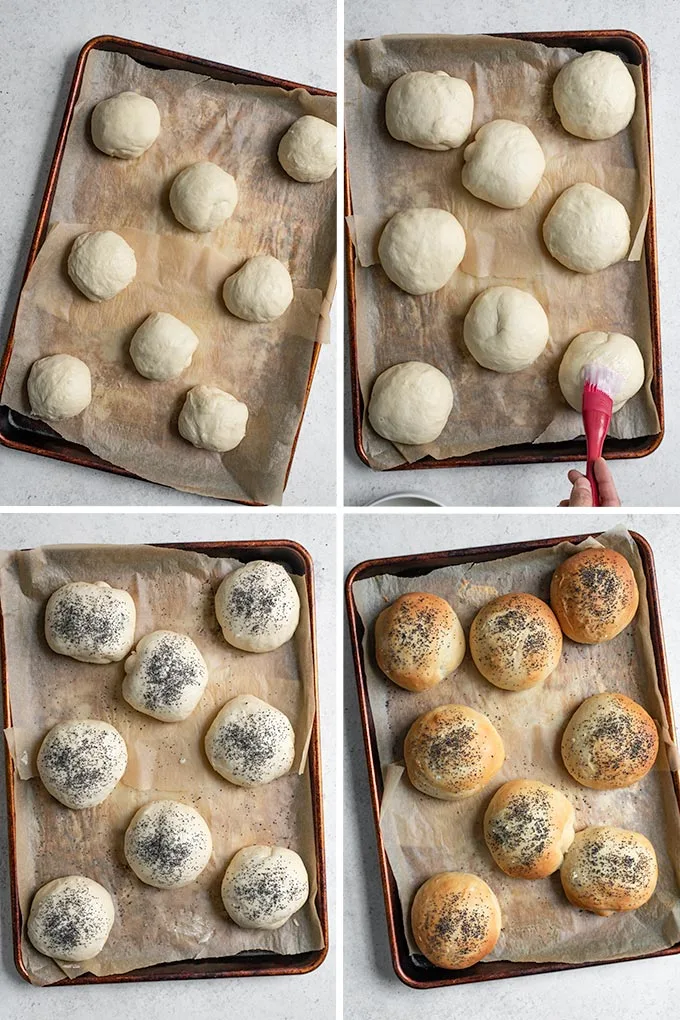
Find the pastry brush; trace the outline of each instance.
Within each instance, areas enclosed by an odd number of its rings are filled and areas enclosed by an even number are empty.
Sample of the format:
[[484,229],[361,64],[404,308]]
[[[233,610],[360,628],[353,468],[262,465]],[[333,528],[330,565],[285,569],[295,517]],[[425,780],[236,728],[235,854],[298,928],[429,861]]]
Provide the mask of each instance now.
[[625,381],[620,373],[610,366],[599,362],[590,362],[583,367],[583,378],[584,384],[582,402],[582,411],[587,447],[587,463],[586,476],[591,486],[593,506],[600,506],[600,496],[594,472],[594,463],[602,454],[604,441],[610,425],[613,409],[613,396],[620,392]]

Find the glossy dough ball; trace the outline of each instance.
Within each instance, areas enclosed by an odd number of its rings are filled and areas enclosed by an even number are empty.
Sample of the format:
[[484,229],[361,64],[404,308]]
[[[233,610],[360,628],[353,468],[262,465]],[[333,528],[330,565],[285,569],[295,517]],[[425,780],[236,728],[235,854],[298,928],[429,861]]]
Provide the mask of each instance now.
[[531,365],[543,352],[548,342],[550,329],[546,314],[539,302],[529,293],[514,287],[500,286],[486,289],[476,298],[465,317],[463,330],[464,342],[471,355],[483,367],[500,373],[510,373],[523,370]]
[[391,367],[380,374],[373,385],[368,410],[370,424],[378,435],[393,442],[408,445],[421,445],[436,441],[446,425],[453,405],[453,390],[447,377],[432,365],[421,362],[406,362]]
[[160,132],[161,123],[159,110],[152,99],[131,91],[126,91],[103,100],[96,105],[92,113],[91,122],[92,139],[96,147],[106,154],[123,159],[131,159],[139,157],[155,142]]
[[335,125],[315,116],[305,115],[294,122],[281,139],[278,149],[278,159],[285,172],[296,181],[306,183],[318,183],[332,176],[336,168],[336,139],[337,131]]
[[513,691],[524,690],[548,678],[559,665],[562,648],[562,634],[558,621],[548,605],[535,596],[525,593],[512,593],[495,598],[478,612],[471,625],[469,638],[472,657],[479,671],[489,682],[502,689]]
[[593,644],[613,639],[632,622],[638,608],[639,594],[634,574],[627,560],[619,553],[611,549],[591,548],[572,555],[557,568],[551,580],[550,599],[552,608],[564,633],[572,640],[580,643]]
[[524,206],[530,200],[541,180],[545,169],[545,158],[540,145],[533,133],[526,125],[508,120],[494,120],[482,126],[464,152],[464,164],[462,170],[462,182],[465,188],[478,198],[501,208],[512,209]]
[[470,134],[473,115],[474,99],[472,90],[466,81],[449,75],[444,71],[415,71],[404,74],[393,82],[387,94],[385,112],[387,129],[392,137],[420,148],[432,150],[446,150],[459,147]]
[[588,697],[572,715],[562,738],[561,751],[565,768],[578,783],[592,789],[618,789],[634,785],[651,770],[657,757],[659,742],[657,730],[653,720],[641,705],[624,695],[616,692],[607,692]]
[[265,785],[289,772],[293,764],[295,753],[295,735],[292,725],[285,714],[253,695],[239,695],[228,702],[216,716],[205,738],[206,754],[214,770],[234,785],[245,787],[252,787]]
[[114,727],[102,720],[71,720],[56,725],[47,734],[43,740],[37,756],[37,769],[44,786],[55,799],[71,809],[80,810],[93,807],[105,801],[117,786],[127,767],[127,749],[124,739]]
[[226,279],[223,288],[223,300],[228,310],[237,317],[247,321],[262,323],[273,321],[283,315],[293,300],[294,294],[293,287],[289,272],[284,264],[271,255],[259,255],[248,259],[238,271]]
[[608,826],[596,826],[579,831],[565,857],[561,870],[562,885],[568,900],[575,906],[607,917],[616,912],[637,909],[650,899],[656,887],[658,872],[656,856],[653,846],[645,836],[637,832]]
[[136,812],[125,834],[124,853],[129,866],[141,881],[156,888],[167,889],[182,887],[196,880],[209,862],[212,852],[212,840],[210,830],[201,814],[191,806],[171,800],[156,800],[142,807]]
[[587,183],[577,183],[566,189],[556,200],[543,224],[543,235],[545,243],[552,256],[564,266],[574,271],[588,274],[600,271],[626,258],[630,245],[630,220],[625,207],[616,199],[604,191]]
[[185,168],[175,178],[169,191],[169,199],[172,210],[178,222],[193,232],[202,233],[209,232],[219,227],[232,216],[238,200],[238,190],[234,177],[212,162],[199,162]]
[[198,338],[191,328],[171,314],[158,311],[148,316],[135,332],[130,343],[130,355],[139,374],[148,379],[159,381],[165,381],[178,378],[191,363],[193,355],[199,344]]
[[553,100],[563,126],[569,133],[582,138],[596,140],[610,138],[625,128],[632,120],[636,101],[636,86],[628,69],[617,54],[597,50],[588,52],[566,64],[557,75],[553,87]]
[[221,888],[221,894],[224,906],[230,918],[239,926],[247,929],[276,930],[288,921],[307,901],[309,894],[309,880],[305,866],[299,855],[292,850],[279,846],[254,845],[243,848],[235,854],[226,870]]
[[84,362],[70,355],[58,354],[40,359],[33,363],[28,377],[27,386],[29,400],[33,414],[46,421],[57,421],[74,417],[81,413],[90,403],[92,398],[90,370]]
[[39,952],[54,959],[73,963],[92,959],[101,952],[109,936],[115,917],[114,904],[109,892],[96,882],[86,877],[78,875],[60,878],[49,882],[40,888],[33,898],[27,923],[27,936],[34,947]]
[[456,970],[471,967],[489,954],[495,946],[501,931],[502,920],[499,903],[492,889],[478,876],[471,874],[448,872],[438,874],[427,880],[417,891],[411,910],[411,926],[416,944],[425,957],[437,967]]
[[197,646],[187,635],[161,629],[145,636],[126,660],[122,692],[124,699],[137,711],[165,722],[176,722],[186,719],[194,711],[208,683],[208,668]]
[[408,294],[421,295],[435,292],[446,284],[464,257],[466,244],[464,230],[455,216],[443,209],[427,208],[412,208],[393,215],[384,228],[379,241],[378,252],[381,265],[389,279]]
[[413,691],[427,690],[440,682],[458,668],[465,655],[465,636],[457,615],[446,600],[436,595],[416,592],[402,595],[380,613],[375,624],[375,649],[378,665],[388,678],[401,687]]
[[498,867],[506,874],[512,877],[533,880],[545,878],[560,868],[564,855],[574,840],[575,811],[569,800],[557,789],[539,781],[520,779],[506,783],[495,793],[488,806],[484,818],[484,837],[490,853]]
[[122,660],[133,645],[136,619],[135,604],[127,591],[113,588],[102,581],[94,583],[74,582],[63,586],[55,591],[48,600],[45,613],[45,636],[48,644],[53,651],[83,662],[102,664]]
[[229,393],[215,386],[199,385],[189,390],[178,419],[178,429],[181,436],[196,447],[219,453],[227,452],[237,447],[245,436],[248,417],[248,406]]
[[215,611],[225,639],[231,646],[251,652],[262,653],[274,650],[292,638],[298,625],[300,612],[300,599],[293,581],[282,565],[268,561],[256,560],[238,568],[227,575],[221,583],[215,595]]
[[580,334],[571,341],[564,354],[559,368],[558,379],[563,396],[575,410],[581,411],[584,382],[584,369],[586,365],[595,364],[611,369],[617,374],[618,386],[613,396],[613,412],[617,411],[644,385],[645,367],[641,351],[634,339],[622,334],[593,331]]
[[136,275],[137,265],[134,251],[121,236],[110,230],[83,233],[78,236],[73,243],[68,259],[67,267],[69,276],[75,285],[85,297],[94,302],[100,302],[112,299],[125,289],[134,279]]

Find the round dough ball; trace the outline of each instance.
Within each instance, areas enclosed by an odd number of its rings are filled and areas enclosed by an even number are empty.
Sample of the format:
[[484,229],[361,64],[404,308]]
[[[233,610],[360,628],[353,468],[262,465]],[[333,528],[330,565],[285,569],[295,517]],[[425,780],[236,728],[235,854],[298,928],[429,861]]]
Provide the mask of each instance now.
[[81,413],[90,403],[92,399],[90,370],[84,362],[70,355],[58,354],[40,359],[33,363],[28,377],[27,386],[29,400],[33,414],[46,421],[57,421],[74,417]]
[[498,867],[506,874],[512,877],[533,880],[545,878],[559,869],[565,854],[574,840],[575,811],[569,800],[556,788],[536,780],[520,779],[505,783],[494,795],[487,808],[484,818],[484,838],[490,853]]
[[103,100],[96,105],[92,113],[91,122],[92,140],[96,147],[108,155],[124,159],[138,158],[154,144],[160,132],[161,122],[158,108],[152,99],[131,91],[125,91]]
[[101,952],[109,936],[115,917],[114,904],[109,892],[97,882],[80,875],[58,878],[49,882],[40,888],[33,898],[27,923],[27,934],[31,943],[38,952],[54,959],[73,963],[92,959]]
[[393,82],[387,94],[385,110],[386,126],[392,137],[420,148],[441,151],[459,147],[469,135],[472,123],[474,103],[473,91],[467,81],[450,76],[446,71],[417,71],[406,73]]
[[221,583],[215,595],[215,612],[225,640],[232,646],[249,652],[262,653],[272,651],[292,639],[298,625],[300,612],[300,599],[296,588],[290,576],[282,565],[268,561],[254,560],[229,573]]
[[626,258],[630,245],[630,222],[627,211],[619,201],[604,191],[588,183],[577,183],[568,188],[557,198],[543,224],[543,235],[546,246],[553,257],[564,266],[574,271],[588,274],[600,271]]
[[165,381],[178,378],[191,363],[195,351],[199,343],[198,338],[191,328],[170,313],[158,312],[149,315],[134,333],[130,345],[130,355],[139,374],[148,379],[159,381]]
[[535,596],[527,593],[511,593],[492,600],[478,612],[472,623],[470,631],[470,648],[473,659],[479,671],[489,682],[502,689],[513,691],[525,690],[548,678],[558,666],[562,649],[562,634],[558,621],[548,605]]
[[502,921],[499,903],[492,889],[479,876],[464,873],[446,872],[431,877],[417,890],[411,910],[411,926],[416,944],[425,957],[436,966],[446,969],[457,970],[471,967],[493,951],[501,931]]
[[403,362],[382,372],[373,385],[368,410],[370,424],[378,435],[393,442],[408,445],[421,445],[433,442],[438,438],[446,425],[453,405],[453,390],[447,377],[432,365],[421,362]]
[[254,845],[243,848],[235,854],[226,870],[221,887],[221,894],[224,906],[230,918],[243,929],[276,930],[288,921],[307,901],[309,894],[309,878],[304,864],[298,853],[281,846]]
[[572,640],[579,643],[594,644],[611,640],[624,630],[635,616],[639,601],[638,587],[632,569],[623,555],[611,549],[591,548],[572,555],[557,568],[551,580],[550,599],[551,605],[563,631]]
[[205,739],[206,754],[214,770],[234,785],[245,787],[263,786],[288,773],[293,765],[295,753],[295,734],[287,715],[253,695],[239,695],[228,702],[218,713],[210,727]]
[[57,653],[68,656],[83,662],[102,664],[119,661],[126,656],[133,644],[136,620],[136,611],[134,602],[127,591],[112,588],[105,582],[73,582],[65,585],[55,591],[48,600],[45,613],[45,637],[50,648]]
[[541,146],[532,132],[526,125],[512,121],[499,119],[483,125],[477,132],[474,140],[464,150],[464,164],[462,170],[462,182],[465,188],[478,198],[503,209],[514,209],[526,205],[538,187],[545,169],[545,159]]
[[375,652],[379,667],[386,676],[400,687],[413,691],[427,690],[439,683],[458,668],[465,655],[465,636],[458,617],[447,601],[437,595],[426,593],[409,593],[401,596],[379,614],[375,624]]
[[188,391],[178,421],[178,429],[181,436],[196,447],[219,453],[227,452],[237,447],[245,436],[248,417],[248,406],[229,393],[215,386],[198,385]]
[[379,241],[378,252],[381,265],[389,279],[405,292],[416,296],[435,292],[446,284],[464,257],[466,245],[465,232],[455,216],[443,209],[427,208],[412,208],[393,215],[384,228]]
[[575,906],[605,917],[617,912],[637,909],[650,899],[656,887],[658,872],[656,856],[653,846],[645,836],[637,832],[609,826],[594,826],[579,831],[565,857],[561,870],[562,885],[567,899]]
[[632,119],[636,102],[636,87],[630,72],[620,57],[612,53],[594,50],[577,57],[562,67],[555,80],[553,87],[553,100],[563,127],[570,133],[578,137],[593,140],[607,139],[615,135],[626,127]]
[[650,771],[656,760],[659,743],[658,733],[653,720],[641,705],[624,695],[616,692],[607,692],[588,697],[572,715],[562,738],[561,751],[565,767],[572,777],[583,786],[593,789],[618,789],[634,785]]
[[136,812],[125,833],[124,852],[129,866],[139,879],[146,884],[161,889],[178,888],[188,885],[198,877],[208,864],[212,853],[212,841],[210,829],[201,814],[194,807],[172,800],[156,800],[142,807]]
[[293,123],[283,136],[278,146],[278,159],[285,172],[296,181],[304,183],[316,183],[330,178],[335,171],[337,162],[336,149],[336,140],[337,130],[335,125],[315,116],[305,115]]
[[92,302],[100,302],[112,299],[125,289],[136,277],[137,265],[134,251],[120,235],[110,230],[83,233],[75,238],[68,258],[67,267],[69,276],[80,292]]
[[584,369],[587,364],[598,364],[613,370],[620,380],[616,391],[613,395],[613,412],[617,411],[644,385],[645,367],[641,351],[634,339],[623,334],[593,331],[580,334],[571,341],[564,354],[559,368],[558,379],[563,396],[575,410],[581,411],[584,382]]
[[43,740],[37,756],[37,769],[44,786],[55,799],[71,809],[80,810],[95,806],[105,801],[117,786],[127,767],[127,749],[124,739],[113,726],[103,721],[89,719],[85,720],[71,720],[56,725],[47,734]]
[[465,317],[463,331],[464,341],[470,354],[483,367],[500,373],[510,373],[525,370],[543,353],[549,339],[550,329],[546,313],[538,301],[528,292],[509,286],[490,287],[477,296]]
[[165,722],[178,722],[189,717],[199,702],[208,682],[208,668],[197,646],[188,635],[165,630],[157,630],[145,636],[125,661],[125,675],[122,688],[123,697],[137,711]]
[[236,182],[232,176],[214,163],[205,161],[193,164],[182,170],[175,178],[170,188],[169,199],[172,210],[178,222],[193,232],[202,233],[209,232],[219,227],[232,216],[238,200],[238,191]]
[[223,300],[228,310],[234,315],[244,320],[258,323],[271,322],[283,315],[293,300],[294,294],[293,287],[289,272],[284,264],[271,255],[258,255],[247,260],[239,270],[226,279],[223,288]]

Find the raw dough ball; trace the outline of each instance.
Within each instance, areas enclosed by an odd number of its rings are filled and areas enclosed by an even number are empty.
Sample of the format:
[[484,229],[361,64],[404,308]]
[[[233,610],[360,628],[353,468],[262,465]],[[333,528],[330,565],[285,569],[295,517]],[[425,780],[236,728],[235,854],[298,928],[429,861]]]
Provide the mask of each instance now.
[[527,369],[541,354],[547,345],[550,329],[546,314],[539,302],[528,292],[509,286],[490,287],[477,296],[465,317],[463,333],[465,343],[471,355],[483,367],[500,373],[511,373]]
[[636,90],[634,81],[626,65],[617,55],[602,51],[590,51],[570,61],[558,73],[553,86],[553,100],[564,129],[578,137],[594,140],[610,138],[625,128],[633,117],[636,100]]
[[102,664],[118,661],[126,656],[133,644],[136,619],[135,603],[127,591],[112,588],[106,582],[73,582],[65,585],[55,591],[48,600],[45,613],[45,634],[48,645],[56,652],[83,662]]
[[209,232],[219,227],[232,216],[238,200],[238,192],[236,182],[232,176],[214,163],[205,161],[196,163],[185,168],[174,179],[169,194],[170,205],[177,220],[191,231],[200,233]]
[[202,815],[193,807],[173,800],[156,800],[137,810],[125,833],[124,852],[129,866],[143,883],[162,889],[182,887],[194,881],[208,864],[212,853],[212,840],[210,830]]
[[500,688],[511,691],[525,690],[547,679],[559,665],[563,645],[562,634],[557,618],[546,603],[530,593],[515,592],[495,598],[480,609],[472,623],[469,637],[471,654],[479,672],[491,683]]
[[153,144],[159,135],[161,123],[159,110],[152,99],[131,91],[126,91],[101,101],[94,108],[91,119],[91,129],[92,139],[96,147],[106,154],[124,159],[132,159],[140,156]]
[[163,721],[174,722],[186,719],[196,707],[208,682],[208,668],[197,646],[187,635],[160,629],[145,636],[126,660],[122,692],[124,699],[138,711]]
[[368,409],[368,417],[373,428],[380,436],[393,442],[409,445],[420,445],[434,442],[445,427],[453,405],[453,391],[448,378],[434,366],[421,362],[406,362],[393,366],[381,373],[373,386]]
[[109,230],[82,233],[73,243],[67,262],[68,274],[75,285],[90,301],[99,302],[112,299],[126,288],[136,277],[137,265],[134,251],[121,236]]
[[416,944],[425,957],[437,967],[456,970],[472,967],[492,951],[501,932],[502,920],[499,903],[492,889],[480,878],[474,874],[445,872],[433,876],[420,886],[414,898],[411,913],[411,926]]
[[453,77],[444,71],[415,71],[404,74],[393,82],[387,94],[385,110],[386,126],[392,137],[420,148],[431,150],[446,150],[459,147],[469,135],[472,123],[474,102],[473,93],[467,81]]
[[314,116],[306,115],[294,122],[281,139],[278,149],[278,158],[282,167],[289,176],[299,182],[318,182],[328,179],[336,170],[336,125]]
[[561,867],[561,880],[566,897],[575,906],[607,917],[616,912],[637,909],[649,900],[654,892],[658,876],[657,860],[653,846],[645,836],[635,831],[609,826],[592,826],[577,833]]
[[518,779],[506,783],[497,790],[487,807],[484,818],[484,836],[486,844],[494,861],[503,872],[511,877],[533,880],[544,878],[554,873],[561,865],[565,854],[574,840],[575,813],[572,804],[559,790],[542,782],[528,779]]
[[636,783],[650,771],[656,760],[659,743],[658,733],[654,721],[641,705],[619,692],[606,692],[591,696],[581,703],[570,719],[562,738],[561,751],[565,767],[572,777],[583,786],[593,789],[618,789],[628,787]]
[[288,773],[293,764],[295,752],[295,734],[288,717],[282,712],[253,695],[240,695],[227,702],[214,719],[205,738],[206,754],[214,770],[234,785],[245,787],[263,786]]
[[284,264],[271,255],[258,255],[247,260],[239,270],[227,278],[223,287],[223,299],[226,306],[232,314],[247,321],[258,322],[270,322],[280,317],[288,308],[294,297],[293,285],[288,270]]
[[109,892],[98,883],[86,877],[78,875],[60,878],[49,882],[40,888],[33,898],[27,924],[27,936],[37,951],[56,960],[79,962],[91,959],[101,952],[109,936],[115,917],[114,904]]
[[282,846],[255,845],[246,847],[237,852],[230,862],[224,876],[221,888],[221,894],[225,909],[232,920],[242,928],[270,930],[278,929],[307,902],[309,894],[309,881],[305,865],[297,853]]
[[423,592],[410,592],[399,597],[379,614],[375,624],[375,654],[380,670],[391,680],[404,689],[418,692],[432,688],[458,668],[465,655],[465,636],[457,614],[446,600],[434,594]]
[[193,355],[199,343],[198,337],[186,324],[169,313],[157,312],[148,316],[135,332],[130,343],[130,355],[139,374],[151,380],[165,381],[178,378],[191,363]]
[[40,359],[32,364],[27,383],[28,396],[33,414],[46,421],[56,421],[73,417],[81,413],[91,402],[91,376],[88,366],[82,361],[69,355],[59,354]]
[[541,181],[545,168],[545,158],[540,145],[533,133],[526,125],[508,120],[494,120],[482,126],[477,132],[474,140],[464,150],[464,165],[462,169],[462,184],[476,197],[504,209],[512,209],[524,206],[530,199]]
[[559,368],[558,379],[561,391],[567,402],[577,411],[582,411],[583,371],[586,365],[594,363],[613,369],[620,377],[620,386],[613,396],[613,412],[617,411],[644,385],[645,367],[640,348],[632,338],[622,334],[593,331],[580,334],[571,341],[564,354]]
[[587,183],[578,183],[566,189],[556,200],[543,224],[543,235],[546,246],[554,258],[569,269],[584,273],[592,273],[602,270],[626,257],[630,244],[630,222],[627,211],[619,201],[604,191]]
[[71,720],[56,725],[47,734],[43,740],[37,756],[37,769],[44,786],[54,798],[69,808],[80,810],[98,805],[108,798],[122,777],[127,766],[127,749],[124,739],[114,727],[103,721],[89,720]]
[[237,447],[245,436],[248,417],[248,409],[246,404],[241,402],[231,394],[215,386],[199,385],[189,390],[178,419],[178,429],[183,438],[198,448],[220,453],[229,451]]
[[413,208],[395,214],[388,222],[381,235],[378,248],[380,262],[388,278],[403,290],[412,295],[421,295],[435,292],[446,284],[464,257],[466,244],[464,231],[456,217],[444,209],[424,208]]
[[226,641],[232,646],[246,651],[260,653],[274,650],[292,638],[298,625],[300,612],[300,599],[293,581],[282,565],[268,561],[256,560],[239,567],[224,578],[215,594],[215,611]]

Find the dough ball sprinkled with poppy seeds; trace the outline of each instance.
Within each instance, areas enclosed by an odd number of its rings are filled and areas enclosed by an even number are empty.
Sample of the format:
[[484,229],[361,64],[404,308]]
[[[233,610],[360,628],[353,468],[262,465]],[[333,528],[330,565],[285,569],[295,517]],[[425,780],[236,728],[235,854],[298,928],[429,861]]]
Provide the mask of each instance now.
[[607,692],[588,697],[572,715],[562,738],[561,751],[565,768],[578,783],[592,789],[617,789],[633,785],[646,775],[654,765],[658,753],[659,739],[655,724],[644,708],[625,695],[615,692]]
[[136,619],[135,604],[127,591],[113,588],[104,582],[74,582],[63,586],[53,593],[47,603],[45,614],[45,636],[48,644],[53,651],[83,662],[103,664],[121,660],[129,651],[133,643]]
[[109,936],[115,917],[114,904],[109,892],[98,883],[84,876],[77,875],[60,878],[49,882],[40,888],[33,898],[27,924],[27,935],[34,948],[53,959],[70,962],[80,962],[94,958],[101,952]]
[[205,689],[208,679],[207,665],[195,643],[186,635],[164,630],[153,632],[143,638],[125,662],[125,676],[122,689],[123,697],[136,710],[165,722],[174,722],[186,719],[195,709]]
[[502,923],[500,907],[493,890],[479,876],[464,873],[446,872],[431,877],[417,890],[411,910],[411,924],[414,938],[420,950],[430,962],[439,967],[456,970],[473,966],[492,951],[498,939]]
[[223,580],[215,594],[215,612],[227,643],[242,650],[259,653],[272,651],[291,639],[299,623],[300,601],[295,585],[282,565],[268,561],[256,560],[236,569]]
[[219,774],[235,785],[249,787],[264,785],[288,773],[293,764],[295,752],[295,735],[292,725],[285,714],[254,695],[239,695],[228,702],[216,716],[205,738],[205,750],[211,765]]
[[488,806],[484,818],[484,838],[490,853],[498,867],[508,876],[533,880],[544,878],[558,870],[565,854],[574,839],[575,811],[569,800],[557,789],[539,781],[521,779],[507,782],[495,793]]
[[465,655],[465,636],[457,615],[446,600],[434,594],[416,592],[402,595],[379,614],[375,626],[375,646],[377,663],[384,674],[400,687],[413,691],[421,691],[433,687],[458,668]]
[[658,874],[657,861],[653,846],[645,836],[635,831],[607,826],[593,826],[578,832],[564,859],[561,870],[562,885],[568,900],[575,906],[607,917],[616,912],[634,910],[646,903],[655,891]]
[[44,786],[55,799],[71,809],[80,810],[96,806],[108,798],[122,778],[127,766],[127,749],[124,739],[112,725],[100,720],[71,720],[56,725],[47,734],[43,740],[37,756],[37,769]]
[[225,873],[221,888],[221,894],[225,909],[232,920],[242,928],[268,930],[276,930],[288,921],[307,901],[309,894],[309,881],[305,865],[297,853],[284,847],[276,846],[255,845],[243,848],[233,857]]
[[210,830],[200,813],[194,807],[171,800],[156,800],[140,808],[134,816],[125,834],[124,851],[129,866],[141,881],[157,888],[178,888],[193,882],[208,864],[212,851],[212,840]]
[[562,634],[558,621],[548,605],[534,595],[523,593],[513,593],[498,597],[482,608],[473,620],[469,637],[471,654],[479,671],[489,682],[502,689],[513,691],[524,690],[544,680],[558,667],[562,649]]
[[561,564],[553,574],[550,592],[551,605],[563,631],[572,640],[579,643],[594,644],[610,640],[624,630],[633,619],[638,607],[639,595],[634,573],[624,556],[612,549],[590,548],[574,554]]

